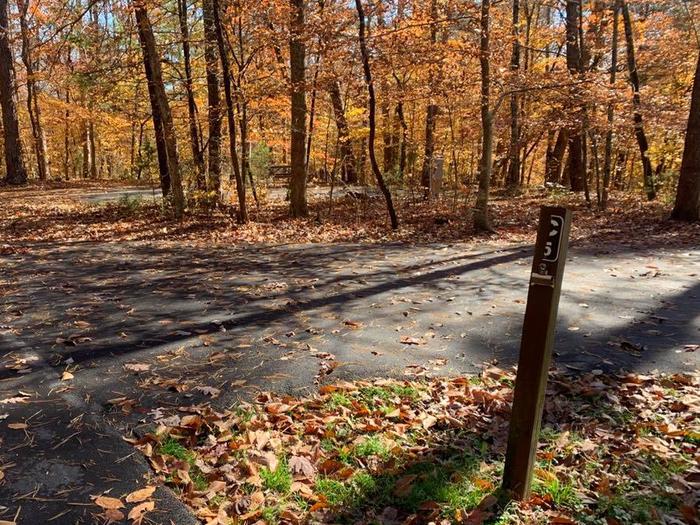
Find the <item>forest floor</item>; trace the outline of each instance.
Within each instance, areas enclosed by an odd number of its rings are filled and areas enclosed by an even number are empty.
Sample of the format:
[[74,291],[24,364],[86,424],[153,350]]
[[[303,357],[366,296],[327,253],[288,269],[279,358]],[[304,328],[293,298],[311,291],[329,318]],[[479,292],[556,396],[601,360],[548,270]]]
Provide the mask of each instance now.
[[[665,390],[674,392],[661,412],[681,414],[664,432],[646,429],[653,418],[636,405],[630,433],[666,440],[649,446],[660,454],[662,444],[673,458],[697,454],[696,392],[700,333],[700,229],[666,220],[667,206],[614,199],[609,214],[591,212],[566,195],[530,195],[493,203],[500,237],[473,237],[461,207],[416,203],[399,233],[387,232],[380,201],[343,198],[330,219],[326,199],[312,202],[313,217],[306,221],[283,221],[285,202],[272,202],[258,214],[259,222],[239,227],[225,215],[193,213],[180,224],[164,216],[159,204],[127,199],[98,203],[85,202],[84,195],[117,188],[65,188],[0,191],[0,280],[0,520],[21,523],[98,523],[123,512],[114,501],[144,486],[151,470],[143,456],[121,437],[136,434],[148,453],[148,432],[163,421],[173,439],[161,437],[151,444],[150,466],[162,456],[164,443],[172,449],[165,459],[205,457],[201,450],[187,449],[205,438],[198,423],[189,442],[180,420],[169,419],[184,407],[199,418],[209,418],[205,403],[223,411],[241,400],[262,399],[260,408],[251,408],[261,425],[247,430],[277,432],[277,422],[262,417],[270,403],[301,407],[321,418],[347,416],[359,389],[385,383],[326,390],[321,401],[313,400],[320,386],[379,377],[400,379],[402,386],[424,392],[450,390],[445,378],[481,373],[485,393],[472,403],[490,411],[488,399],[509,400],[499,388],[511,385],[510,367],[516,362],[534,235],[539,203],[567,203],[577,210],[562,294],[555,350],[558,384],[570,382],[586,393],[606,383],[625,404],[629,371],[644,397]],[[274,480],[259,479],[264,501],[240,503],[245,519],[301,519],[302,501]],[[172,492],[161,486],[143,502],[156,501],[144,523],[195,523],[191,513]],[[314,511],[328,512],[331,488],[343,498],[360,498],[355,477],[348,482],[335,478],[322,490],[314,488],[311,503],[326,502]],[[393,500],[376,513],[388,512],[381,522],[404,522],[411,514],[436,510],[420,505],[440,498],[433,493],[409,509],[397,509]],[[316,488],[320,463],[297,460],[288,472],[303,485]],[[480,524],[492,510],[475,504],[458,519],[440,500],[436,513],[452,520]],[[392,408],[435,414],[440,403],[416,405],[422,396],[397,399],[391,386]],[[545,519],[574,519],[553,485]],[[192,481],[180,495],[195,510],[215,513],[219,507],[202,503]],[[393,461],[385,441],[367,453],[368,462]],[[314,456],[307,450],[288,446],[284,435],[274,435],[288,458]],[[414,490],[417,473],[393,470],[391,480]],[[500,453],[500,440],[491,435],[479,462]],[[483,363],[503,368],[492,383],[483,371]],[[335,460],[350,441],[313,460]],[[597,413],[575,427],[595,426],[608,416]],[[330,411],[313,412],[337,393]],[[258,397],[264,389],[294,398]],[[492,485],[498,473],[492,467],[483,477]],[[354,471],[366,461],[346,457]],[[274,449],[267,442],[258,448],[263,456]],[[683,499],[672,512],[689,512]],[[434,449],[420,434],[410,438]],[[622,432],[614,439],[618,445],[630,436]],[[587,434],[576,443],[603,438]],[[148,490],[128,500],[136,505]],[[452,432],[444,420],[435,427]],[[239,420],[224,424],[244,429]],[[540,480],[560,480],[545,473]]]
[[260,206],[256,206],[249,194],[249,213],[252,221],[245,225],[236,224],[227,209],[223,212],[192,206],[181,222],[164,213],[158,190],[151,187],[106,182],[84,181],[16,189],[0,188],[0,254],[23,241],[151,241],[209,245],[214,244],[238,245],[254,243],[359,242],[365,243],[398,242],[456,242],[508,244],[533,241],[540,205],[564,205],[575,211],[571,239],[579,244],[616,243],[622,244],[653,242],[657,244],[697,243],[700,233],[700,224],[688,225],[668,220],[670,206],[662,201],[646,202],[639,196],[612,192],[608,212],[602,213],[586,205],[582,195],[559,191],[534,190],[517,197],[495,195],[492,201],[492,214],[498,233],[493,235],[476,235],[472,229],[471,212],[473,194],[468,191],[459,193],[447,192],[438,202],[424,202],[416,196],[405,192],[395,196],[401,228],[395,231],[390,230],[383,200],[376,192],[356,187],[334,188],[332,201],[329,186],[309,186],[309,219],[289,220],[284,188],[259,188]]

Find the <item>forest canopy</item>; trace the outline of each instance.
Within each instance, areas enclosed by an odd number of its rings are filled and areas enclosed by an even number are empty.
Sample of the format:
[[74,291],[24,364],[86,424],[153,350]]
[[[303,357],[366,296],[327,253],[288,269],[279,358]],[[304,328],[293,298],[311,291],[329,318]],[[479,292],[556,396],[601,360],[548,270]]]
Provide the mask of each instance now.
[[[264,199],[266,187],[276,179],[289,186],[291,216],[307,216],[307,182],[377,186],[396,227],[393,195],[406,193],[427,199],[443,191],[466,199],[475,194],[474,224],[489,231],[488,198],[494,188],[516,193],[533,186],[572,190],[588,203],[604,210],[611,189],[641,194],[650,200],[677,190],[700,40],[700,4],[684,0],[481,0],[358,0],[343,2],[332,0],[181,0],[157,2],[146,0],[0,0],[0,73],[5,161],[1,173],[7,182],[94,179],[149,181],[160,186],[177,217],[192,203],[206,201],[230,206],[240,222],[247,222],[250,204]],[[685,218],[697,218],[697,181],[683,195],[691,200]]]

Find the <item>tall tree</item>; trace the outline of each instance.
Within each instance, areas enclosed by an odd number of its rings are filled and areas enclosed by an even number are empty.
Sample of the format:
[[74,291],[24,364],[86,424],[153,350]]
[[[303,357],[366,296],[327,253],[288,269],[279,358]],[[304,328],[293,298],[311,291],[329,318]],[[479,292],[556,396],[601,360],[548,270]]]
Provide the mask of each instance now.
[[627,66],[629,76],[629,80],[633,90],[633,102],[634,112],[633,116],[635,137],[639,148],[643,171],[644,188],[648,200],[654,200],[656,196],[656,192],[652,167],[648,152],[649,146],[645,131],[642,114],[640,88],[640,80],[637,67],[632,23],[628,5],[624,0],[619,0],[622,13],[625,33],[626,44]]
[[26,72],[27,108],[32,130],[32,135],[39,179],[43,181],[50,177],[50,164],[39,102],[39,88],[37,84],[32,51],[32,43],[28,18],[28,10],[29,4],[27,0],[17,0],[21,35],[21,56]]
[[[607,207],[609,186],[612,169],[612,157],[614,110],[614,104],[612,101],[608,103],[607,112],[607,121],[608,129],[606,133],[603,174],[603,184],[600,207],[604,211]],[[616,80],[618,61],[619,20],[619,6],[616,0],[613,5],[613,30],[611,47],[612,47],[610,71],[610,86],[614,87]]]
[[556,134],[556,138],[553,130],[550,134],[550,138],[548,142],[545,161],[545,182],[556,184],[561,183],[563,169],[564,167],[564,159],[568,143],[569,133],[568,129],[562,128]]
[[290,56],[291,106],[291,130],[290,159],[291,167],[290,190],[290,212],[292,217],[303,217],[308,215],[308,208],[306,196],[306,163],[305,159],[306,125],[305,69],[305,44],[303,39],[304,17],[304,0],[290,0],[291,7],[290,40],[289,44]]
[[[581,0],[566,0],[566,53],[567,67],[570,73],[577,76],[581,73],[583,68],[582,59],[582,51],[580,46]],[[569,155],[567,165],[567,172],[572,191],[583,191],[586,172],[583,147],[584,147],[581,126],[583,119],[578,114],[568,137]],[[577,114],[580,109],[576,109]]]
[[165,151],[167,171],[170,181],[170,190],[175,215],[180,218],[184,211],[184,195],[183,191],[177,151],[177,143],[172,116],[163,81],[160,59],[156,47],[153,31],[145,4],[143,0],[135,0],[134,9],[142,52],[145,72],[149,86],[153,91],[153,97],[151,98],[154,127],[160,124]]
[[[510,97],[510,116],[511,120],[508,173],[507,178],[507,185],[509,189],[514,190],[518,188],[520,184],[520,124],[519,120],[520,112],[520,105],[518,92],[514,90]],[[513,0],[512,11],[512,29],[513,39],[511,61],[511,71],[518,74],[520,67],[520,46],[519,37],[520,15],[520,4],[519,0]]]
[[692,221],[700,221],[700,55],[699,55],[695,73],[691,101],[690,111],[685,139],[685,143],[675,203],[672,213],[672,218],[681,220]]
[[479,166],[479,182],[474,215],[474,226],[477,231],[494,231],[488,213],[488,204],[493,162],[493,122],[494,116],[491,110],[490,89],[491,80],[490,33],[490,16],[491,0],[482,0],[480,20],[480,59],[481,81],[480,109],[482,129],[481,137],[482,141],[481,156]]
[[[431,74],[430,87],[430,99],[426,109],[425,134],[423,164],[421,172],[421,185],[423,188],[425,197],[429,197],[430,187],[430,181],[434,164],[435,144],[435,132],[440,108],[435,101],[435,76]],[[430,31],[429,35],[431,47],[434,48],[437,42],[437,20],[438,16],[437,7],[437,0],[430,0]]]
[[222,124],[221,103],[219,79],[219,62],[217,36],[214,15],[213,0],[203,0],[204,53],[206,66],[208,137],[207,141],[208,161],[208,171],[207,188],[211,191],[219,192],[221,179],[221,146]]
[[190,143],[195,170],[195,178],[198,189],[204,189],[204,160],[197,121],[197,107],[195,101],[191,61],[190,38],[188,22],[188,7],[187,0],[177,0],[178,13],[178,17],[182,40],[183,56],[185,79],[185,89],[187,100],[189,129],[190,133]]
[[18,185],[25,184],[27,180],[27,173],[23,157],[23,150],[20,136],[17,110],[15,98],[15,74],[13,64],[13,54],[10,47],[7,0],[0,0],[0,105],[2,112],[3,143],[6,171],[6,183]]
[[341,159],[341,176],[342,180],[350,184],[356,184],[357,180],[356,161],[351,142],[349,129],[342,100],[340,85],[337,79],[331,81],[329,92],[334,114],[338,137],[339,147],[339,152]]
[[376,129],[376,100],[366,40],[366,25],[364,11],[361,0],[355,0],[356,8],[359,21],[359,39],[364,75],[368,93],[369,125],[369,140],[368,145],[371,168],[377,183],[384,196],[390,219],[392,229],[398,229],[398,219],[394,207],[391,193],[385,182],[377,161],[375,151]]
[[242,176],[237,150],[236,127],[236,123],[234,113],[234,103],[231,82],[231,71],[227,48],[225,42],[223,26],[221,22],[221,8],[218,0],[212,0],[214,23],[217,43],[222,69],[222,77],[224,86],[224,90],[229,137],[229,150],[233,172],[236,183],[236,188],[239,206],[238,215],[238,222],[245,223],[248,221],[245,183]]

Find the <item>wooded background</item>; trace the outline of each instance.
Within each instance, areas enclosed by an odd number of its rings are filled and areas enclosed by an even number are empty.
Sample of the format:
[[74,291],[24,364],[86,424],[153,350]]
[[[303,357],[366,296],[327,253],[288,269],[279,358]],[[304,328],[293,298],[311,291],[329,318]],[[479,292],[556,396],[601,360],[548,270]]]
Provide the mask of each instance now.
[[[582,194],[581,198],[604,210],[609,189],[642,193],[649,199],[675,192],[680,171],[700,41],[700,3],[683,0],[427,0],[257,0],[170,0],[160,3],[143,0],[0,0],[0,83],[6,182],[23,185],[27,180],[126,179],[154,181],[168,195],[176,215],[183,214],[187,196],[232,201],[239,220],[245,223],[250,199],[263,199],[270,165],[289,165],[290,215],[307,215],[306,181],[377,185],[383,194],[395,226],[392,191],[411,191],[429,198],[430,178],[437,159],[443,159],[443,191],[476,195],[475,226],[489,230],[488,197],[493,186],[515,193],[528,186],[564,187]],[[688,201],[679,216],[698,218],[698,160],[688,159],[688,187],[678,195]],[[691,118],[689,138],[699,136]]]

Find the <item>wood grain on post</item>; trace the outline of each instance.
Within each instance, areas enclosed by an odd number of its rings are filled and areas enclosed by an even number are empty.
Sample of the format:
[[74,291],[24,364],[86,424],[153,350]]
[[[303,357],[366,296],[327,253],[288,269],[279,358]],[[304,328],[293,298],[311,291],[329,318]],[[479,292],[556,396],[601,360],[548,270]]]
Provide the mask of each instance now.
[[541,423],[549,366],[551,359],[555,327],[563,273],[567,254],[569,233],[571,221],[571,212],[565,208],[542,206],[540,217],[526,308],[516,380],[502,487],[513,499],[529,499],[533,468]]

